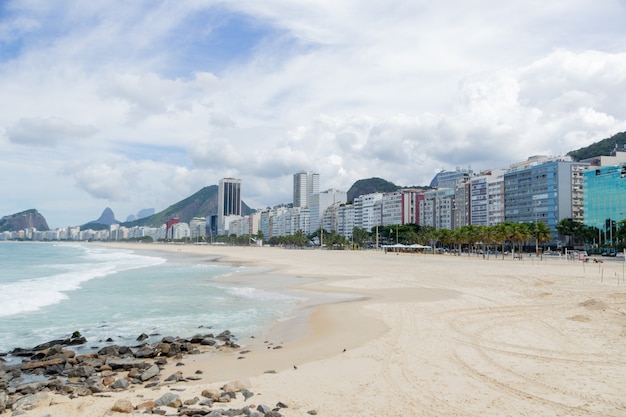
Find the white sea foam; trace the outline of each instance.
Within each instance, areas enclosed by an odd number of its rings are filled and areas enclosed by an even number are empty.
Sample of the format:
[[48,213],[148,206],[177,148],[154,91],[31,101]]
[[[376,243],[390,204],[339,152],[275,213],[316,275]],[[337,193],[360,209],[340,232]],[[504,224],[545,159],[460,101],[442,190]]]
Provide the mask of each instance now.
[[163,258],[140,256],[127,252],[106,252],[87,248],[82,263],[43,265],[39,268],[51,271],[48,275],[39,278],[25,279],[8,283],[0,284],[0,317],[14,315],[26,312],[35,311],[41,308],[58,303],[68,298],[67,293],[79,289],[82,283],[96,278],[100,278],[126,270],[157,265],[166,261]]
[[291,295],[285,294],[283,293],[266,291],[261,289],[249,287],[230,287],[226,289],[228,293],[236,297],[250,300],[255,301],[263,302],[272,301],[295,301],[299,299]]

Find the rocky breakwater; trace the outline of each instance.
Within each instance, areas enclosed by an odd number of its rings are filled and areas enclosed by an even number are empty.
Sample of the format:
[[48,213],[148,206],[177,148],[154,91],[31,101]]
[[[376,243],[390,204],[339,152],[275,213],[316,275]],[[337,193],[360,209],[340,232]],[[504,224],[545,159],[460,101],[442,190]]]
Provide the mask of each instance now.
[[[10,352],[11,356],[23,358],[20,364],[9,364],[0,359],[0,414],[11,411],[13,415],[19,415],[20,411],[32,409],[50,402],[49,393],[56,393],[73,398],[84,396],[107,396],[107,392],[125,391],[133,387],[157,387],[192,380],[200,380],[200,371],[186,377],[179,371],[162,380],[161,372],[169,359],[180,360],[186,355],[215,351],[231,351],[240,348],[229,331],[225,331],[216,336],[210,334],[196,335],[190,338],[163,337],[157,342],[145,343],[149,336],[143,334],[136,339],[142,343],[135,346],[121,346],[113,344],[100,348],[97,352],[78,355],[68,347],[87,342],[76,332],[71,338],[54,340],[30,349],[17,348]],[[203,401],[194,398],[183,401],[178,395],[170,392],[155,400],[129,407],[129,400],[119,400],[111,410],[119,412],[139,410],[155,414],[166,414],[159,407],[176,407],[180,416],[252,415],[280,416],[279,409],[287,406],[281,403],[273,408],[260,405],[256,406],[250,405],[234,410],[211,410],[212,403],[230,402],[240,393],[247,401],[253,394],[242,386],[230,387],[224,386],[221,392],[208,390],[202,391]],[[197,402],[199,407],[193,407]]]

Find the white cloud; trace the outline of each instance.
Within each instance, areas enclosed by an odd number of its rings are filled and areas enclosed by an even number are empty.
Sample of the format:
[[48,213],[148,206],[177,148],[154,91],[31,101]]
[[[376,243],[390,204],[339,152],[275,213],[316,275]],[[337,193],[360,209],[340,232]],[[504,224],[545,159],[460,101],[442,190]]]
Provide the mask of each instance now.
[[83,125],[78,125],[59,117],[48,117],[46,118],[21,118],[13,125],[7,128],[6,135],[11,142],[19,144],[28,145],[54,146],[65,141],[84,140],[94,135],[98,132],[93,126]]
[[[625,8],[619,1],[607,1],[601,6],[585,0],[544,2],[479,0],[471,3],[401,2],[259,1],[213,1],[81,3],[35,1],[11,3],[9,17],[0,17],[0,117],[0,129],[4,131],[3,158],[25,161],[18,175],[4,168],[8,181],[21,184],[24,195],[42,191],[41,183],[64,185],[63,199],[94,211],[86,218],[95,218],[107,204],[122,218],[145,207],[161,209],[228,175],[244,180],[244,199],[257,208],[291,200],[291,174],[301,169],[315,169],[321,173],[321,188],[347,188],[357,179],[378,176],[402,185],[427,184],[439,169],[470,165],[474,170],[503,167],[537,153],[559,155],[626,129],[626,51]],[[0,215],[22,210],[17,198],[0,203]],[[71,224],[76,211],[50,224]],[[45,206],[52,197],[46,194],[36,205]],[[236,12],[246,19],[228,20]]]

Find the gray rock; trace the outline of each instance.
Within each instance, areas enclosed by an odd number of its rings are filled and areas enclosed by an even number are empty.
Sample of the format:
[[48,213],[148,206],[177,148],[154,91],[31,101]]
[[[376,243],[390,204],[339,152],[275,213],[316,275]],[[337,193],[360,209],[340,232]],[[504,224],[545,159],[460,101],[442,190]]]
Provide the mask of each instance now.
[[130,382],[124,378],[119,378],[112,384],[110,385],[111,389],[128,389],[129,385],[130,387]]
[[147,367],[147,365],[144,361],[136,359],[131,357],[126,357],[128,358],[123,358],[119,359],[111,358],[106,361],[106,364],[110,366],[113,370],[122,369],[129,370],[133,368],[143,369]]
[[230,417],[234,417],[239,416],[244,414],[244,410],[242,409],[231,409],[233,408],[226,410],[222,410],[222,415],[225,416]]
[[254,393],[246,389],[243,389],[241,392],[244,397],[245,401],[255,395],[254,394]]
[[261,404],[260,403],[257,407],[257,410],[264,414],[266,414],[272,410],[271,408],[265,405]]
[[38,406],[39,404],[48,399],[48,394],[45,392],[37,392],[39,393],[31,394],[27,395],[19,399],[13,403],[12,408],[14,410],[30,410]]
[[155,405],[156,407],[165,406],[176,407],[179,405],[177,404],[182,404],[178,395],[173,393],[168,392],[155,401]]
[[152,366],[142,373],[140,378],[142,381],[146,381],[152,378],[153,378],[159,374],[159,367],[156,365],[152,365]]
[[152,358],[156,356],[156,354],[155,349],[149,346],[144,346],[136,351],[134,354],[135,359],[136,358]]
[[184,379],[182,374],[183,373],[179,371],[175,373],[166,378],[165,381],[170,382],[176,382],[180,381]]
[[119,354],[119,346],[117,345],[112,345],[104,347],[97,352],[99,356],[114,356]]
[[197,397],[192,398],[194,399],[189,399],[185,401],[184,402],[183,404],[188,406],[190,405],[194,405],[199,402],[199,398]]
[[7,399],[7,395],[5,392],[1,391],[0,392],[0,413],[1,413],[6,409]]
[[83,377],[87,378],[94,374],[95,373],[95,369],[91,366],[77,366],[72,369],[68,374],[68,376],[73,377]]

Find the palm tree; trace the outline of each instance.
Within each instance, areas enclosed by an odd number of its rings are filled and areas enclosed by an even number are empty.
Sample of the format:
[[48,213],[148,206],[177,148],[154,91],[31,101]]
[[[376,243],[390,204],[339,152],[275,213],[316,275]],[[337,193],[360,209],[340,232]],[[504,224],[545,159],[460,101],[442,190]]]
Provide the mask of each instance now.
[[[521,252],[523,242],[527,241],[531,236],[531,232],[527,224],[521,223],[512,223],[510,230],[509,238],[513,244],[513,249],[514,247],[514,243],[518,243],[518,247],[520,254]],[[513,250],[513,256],[514,254],[514,249]]]
[[508,239],[509,233],[508,228],[509,230],[509,223],[501,223],[494,226],[494,242],[501,245],[501,251],[503,260],[504,258],[504,253],[505,245]]
[[447,246],[454,241],[453,231],[448,229],[438,229],[437,234],[438,240],[443,247]]
[[479,237],[482,244],[483,258],[487,257],[488,260],[488,254],[490,245],[494,242],[495,229],[491,226],[479,226],[478,229]]
[[536,243],[536,252],[538,252],[538,246],[540,243],[543,247],[543,243],[551,240],[551,230],[548,225],[544,222],[539,222],[534,224],[533,223],[532,231],[533,237]]

